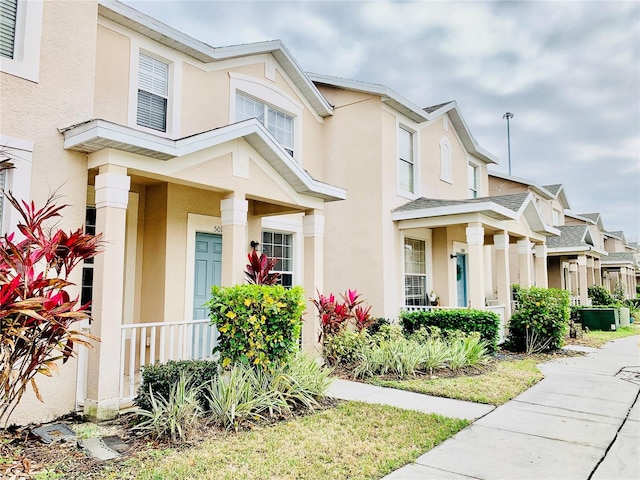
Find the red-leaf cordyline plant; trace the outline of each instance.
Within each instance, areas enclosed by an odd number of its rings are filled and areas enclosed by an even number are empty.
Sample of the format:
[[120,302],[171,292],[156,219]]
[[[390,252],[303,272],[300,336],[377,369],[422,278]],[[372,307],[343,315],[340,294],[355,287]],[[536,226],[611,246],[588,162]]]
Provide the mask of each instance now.
[[88,341],[99,339],[72,329],[72,323],[89,318],[88,305],[78,305],[78,298],[72,299],[66,289],[73,285],[68,279],[71,271],[83,261],[93,257],[97,254],[101,243],[101,235],[86,235],[81,228],[68,234],[61,230],[49,227],[46,223],[61,216],[60,211],[67,205],[56,205],[56,198],[52,195],[42,208],[37,208],[34,203],[20,202],[8,192],[5,197],[17,211],[22,218],[17,228],[25,239],[18,241],[14,232],[0,239],[0,425],[6,425],[11,414],[20,401],[28,386],[31,385],[37,398],[43,401],[35,380],[37,374],[51,376],[58,371],[57,361],[65,362],[74,355],[74,345],[89,345]]
[[273,258],[269,259],[263,252],[259,257],[257,253],[254,249],[248,256],[249,263],[246,266],[247,270],[245,271],[246,279],[249,284],[269,285],[273,285],[277,284],[280,274],[276,272],[272,273],[271,272],[278,260],[277,258]]
[[365,308],[361,305],[363,301],[357,291],[348,289],[342,296],[343,302],[338,302],[333,294],[326,296],[318,293],[318,299],[310,299],[317,309],[321,326],[321,330],[319,334],[318,341],[322,341],[326,335],[335,335],[348,326],[350,320],[357,330],[361,331],[369,326],[373,323],[373,319],[370,314],[371,305]]

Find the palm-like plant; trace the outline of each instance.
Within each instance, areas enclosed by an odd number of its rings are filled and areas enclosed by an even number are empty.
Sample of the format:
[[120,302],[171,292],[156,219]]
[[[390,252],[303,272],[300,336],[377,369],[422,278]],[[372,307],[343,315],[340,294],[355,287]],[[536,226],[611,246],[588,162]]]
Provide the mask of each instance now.
[[248,256],[249,263],[246,266],[247,270],[245,271],[246,279],[249,284],[268,285],[276,285],[281,274],[271,271],[275,266],[278,260],[277,258],[273,258],[269,259],[263,252],[259,257],[257,253],[254,249]]

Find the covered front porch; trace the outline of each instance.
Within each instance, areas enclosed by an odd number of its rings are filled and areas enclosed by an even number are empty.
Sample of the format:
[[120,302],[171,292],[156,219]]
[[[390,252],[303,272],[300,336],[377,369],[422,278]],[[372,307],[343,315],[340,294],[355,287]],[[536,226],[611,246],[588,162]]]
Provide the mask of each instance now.
[[[419,199],[393,211],[393,217],[404,240],[405,250],[405,309],[440,308],[470,308],[495,310],[503,319],[503,333],[512,311],[512,284],[518,284],[525,288],[535,285],[547,288],[547,270],[546,237],[555,233],[555,229],[545,224],[530,194],[515,194],[498,197],[488,197],[464,201],[452,201]],[[414,239],[426,239],[424,275],[420,274],[420,262],[416,260],[413,248]],[[433,297],[439,297],[435,306]]]
[[[346,198],[344,190],[315,180],[289,155],[257,121],[252,119],[175,142],[99,120],[65,130],[65,147],[87,153],[89,173],[87,204],[88,218],[92,209],[96,232],[104,232],[105,248],[92,265],[87,265],[83,289],[91,294],[93,320],[90,332],[102,339],[96,348],[87,352],[79,370],[78,398],[86,414],[99,420],[116,416],[121,404],[135,397],[140,366],[170,359],[207,358],[215,345],[216,333],[208,324],[208,312],[204,305],[208,299],[211,285],[232,285],[244,282],[244,272],[252,242],[260,244],[280,260],[279,265],[288,280],[310,292],[322,289],[323,206],[325,202]],[[317,348],[317,322],[308,321],[303,329],[302,347],[311,352]]]

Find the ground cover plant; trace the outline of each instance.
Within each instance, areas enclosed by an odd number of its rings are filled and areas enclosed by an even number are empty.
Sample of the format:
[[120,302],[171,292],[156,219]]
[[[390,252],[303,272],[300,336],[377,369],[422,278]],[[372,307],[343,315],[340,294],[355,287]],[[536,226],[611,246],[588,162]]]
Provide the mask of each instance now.
[[98,339],[74,329],[73,324],[78,321],[89,318],[88,305],[79,305],[79,299],[70,297],[69,290],[74,285],[69,279],[72,272],[82,261],[92,258],[98,253],[101,237],[83,233],[82,228],[68,233],[49,224],[58,219],[66,205],[57,205],[55,196],[50,197],[40,209],[33,203],[20,202],[9,193],[4,193],[5,197],[21,217],[18,227],[20,238],[13,233],[0,238],[0,425],[4,426],[28,387],[32,387],[38,400],[44,401],[38,390],[36,380],[38,374],[52,376],[58,372],[58,361],[65,362],[75,355],[74,347],[81,344],[90,346],[89,341]]
[[582,338],[567,338],[566,341],[572,344],[586,346],[594,348],[598,348],[610,341],[636,335],[640,335],[640,323],[634,323],[629,326],[621,327],[614,331],[607,331],[593,330],[584,332]]
[[324,350],[327,361],[343,370],[346,376],[363,379],[379,375],[403,378],[430,373],[438,369],[447,369],[456,371],[464,368],[481,366],[490,359],[486,342],[480,339],[479,334],[465,334],[461,332],[442,332],[438,327],[422,328],[411,334],[406,334],[400,325],[382,325],[376,334],[371,335],[365,330],[358,332],[346,330],[325,336]]

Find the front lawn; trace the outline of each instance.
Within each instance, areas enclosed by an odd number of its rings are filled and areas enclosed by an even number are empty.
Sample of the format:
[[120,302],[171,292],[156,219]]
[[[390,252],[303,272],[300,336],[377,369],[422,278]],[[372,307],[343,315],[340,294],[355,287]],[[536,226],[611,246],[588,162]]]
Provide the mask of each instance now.
[[548,359],[543,356],[532,356],[515,360],[494,361],[491,368],[483,374],[440,378],[421,378],[405,380],[387,380],[373,379],[369,382],[377,385],[431,395],[451,398],[493,405],[501,405],[512,399],[541,380],[543,376],[535,365]]
[[571,339],[568,341],[572,344],[581,345],[596,348],[598,348],[610,341],[634,335],[640,335],[640,323],[634,323],[626,327],[621,327],[615,331],[605,331],[593,330],[585,333],[583,337],[579,339]]
[[227,479],[295,479],[306,478],[318,480],[353,479],[378,479],[410,462],[468,425],[467,421],[377,405],[349,402],[293,420],[238,433],[227,433],[215,439],[210,439],[190,448],[151,450],[123,463],[110,465],[98,478],[109,479]]

